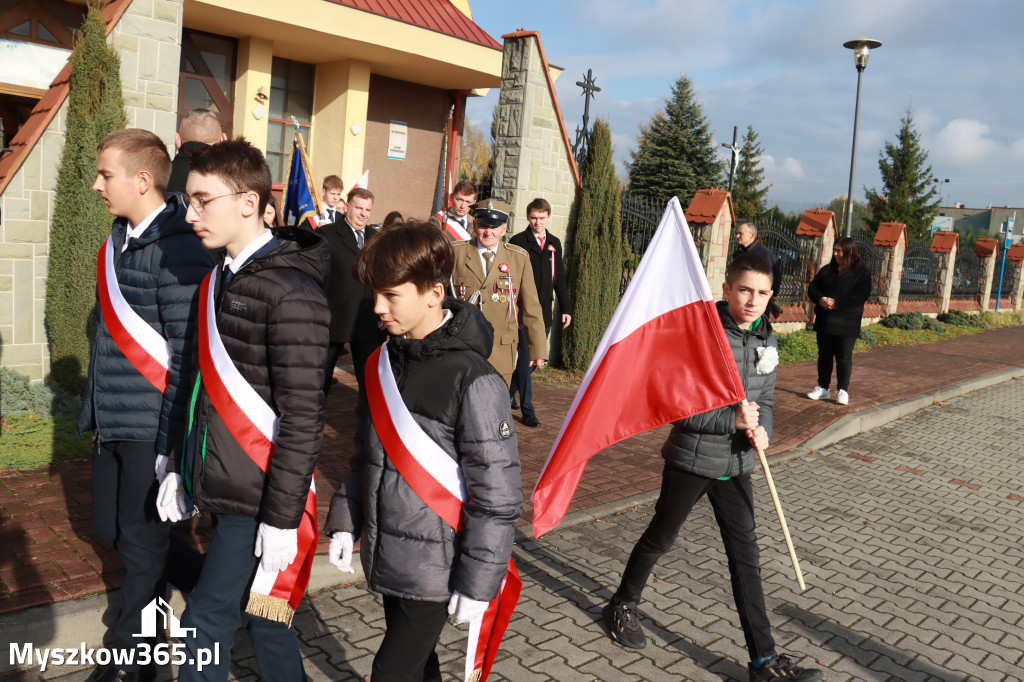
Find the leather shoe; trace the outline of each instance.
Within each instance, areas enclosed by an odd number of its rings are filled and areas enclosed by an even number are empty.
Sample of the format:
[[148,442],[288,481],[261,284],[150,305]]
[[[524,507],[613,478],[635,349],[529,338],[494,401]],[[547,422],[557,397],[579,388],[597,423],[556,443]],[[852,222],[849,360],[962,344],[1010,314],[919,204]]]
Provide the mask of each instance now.
[[517,400],[515,396],[513,395],[510,399],[510,407],[513,411],[519,409],[519,405]]
[[528,415],[524,415],[523,420],[523,424],[528,427],[537,427],[541,425],[541,423],[534,414],[530,414]]

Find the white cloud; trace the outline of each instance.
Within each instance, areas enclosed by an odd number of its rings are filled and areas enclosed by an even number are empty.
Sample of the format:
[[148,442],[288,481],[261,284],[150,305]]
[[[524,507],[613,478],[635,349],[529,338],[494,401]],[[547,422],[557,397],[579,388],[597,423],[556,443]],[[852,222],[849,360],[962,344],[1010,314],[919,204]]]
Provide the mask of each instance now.
[[988,136],[992,129],[989,125],[976,120],[968,119],[956,119],[949,122],[937,135],[934,153],[936,157],[948,163],[973,165],[988,158],[1000,153],[999,145]]
[[767,182],[781,182],[804,179],[806,174],[801,161],[791,157],[787,157],[782,160],[781,164],[777,163],[775,157],[771,155],[766,154],[761,156],[762,168],[765,170]]

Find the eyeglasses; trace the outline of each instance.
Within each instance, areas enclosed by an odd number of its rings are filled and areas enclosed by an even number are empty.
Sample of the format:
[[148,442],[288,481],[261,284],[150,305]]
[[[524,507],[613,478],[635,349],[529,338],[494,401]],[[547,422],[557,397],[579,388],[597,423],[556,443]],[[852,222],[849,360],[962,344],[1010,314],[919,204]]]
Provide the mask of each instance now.
[[207,198],[196,196],[182,195],[187,206],[190,206],[198,215],[205,211],[206,205],[216,199],[228,196],[235,196],[248,193],[245,191],[241,191],[233,193]]

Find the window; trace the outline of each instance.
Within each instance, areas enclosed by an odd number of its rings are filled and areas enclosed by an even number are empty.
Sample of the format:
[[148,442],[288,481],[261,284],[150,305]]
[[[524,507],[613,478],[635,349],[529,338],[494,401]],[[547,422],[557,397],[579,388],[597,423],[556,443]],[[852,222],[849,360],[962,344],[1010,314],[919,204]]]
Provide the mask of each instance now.
[[293,116],[298,119],[304,142],[308,149],[313,100],[315,69],[313,65],[275,57],[272,64],[271,90],[268,104],[269,114],[266,158],[270,167],[273,183],[282,185],[287,179],[287,165],[291,151],[294,128]]
[[178,124],[190,109],[205,108],[216,113],[224,133],[230,138],[232,134],[234,109],[233,94],[235,70],[236,42],[233,38],[183,29],[182,37],[179,83]]

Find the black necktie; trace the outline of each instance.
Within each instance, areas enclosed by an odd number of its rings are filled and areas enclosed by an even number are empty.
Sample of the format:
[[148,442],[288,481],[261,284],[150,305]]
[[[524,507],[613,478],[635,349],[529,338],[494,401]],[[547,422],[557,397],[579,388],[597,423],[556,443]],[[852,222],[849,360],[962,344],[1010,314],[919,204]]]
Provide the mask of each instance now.
[[335,213],[334,209],[332,209],[328,208],[327,211],[329,222],[333,223],[336,219],[335,218]]

